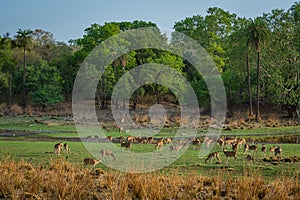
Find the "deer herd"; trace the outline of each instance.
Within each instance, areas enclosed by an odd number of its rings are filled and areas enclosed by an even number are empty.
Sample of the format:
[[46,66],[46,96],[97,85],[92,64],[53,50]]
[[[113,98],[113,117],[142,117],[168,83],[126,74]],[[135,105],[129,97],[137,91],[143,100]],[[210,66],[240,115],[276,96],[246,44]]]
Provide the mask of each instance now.
[[[244,138],[230,137],[226,137],[222,136],[222,137],[216,140],[208,137],[200,138],[194,137],[191,143],[194,147],[195,145],[198,150],[203,142],[206,144],[207,149],[213,141],[217,142],[222,150],[209,153],[205,160],[206,165],[209,160],[211,164],[214,157],[217,159],[217,164],[221,164],[221,160],[220,155],[222,151],[226,158],[225,164],[227,164],[230,157],[237,159],[239,149],[242,149],[244,155],[247,154],[246,159],[253,161],[254,159],[254,153],[257,154],[259,149],[258,145],[253,142],[254,141],[248,143]],[[130,151],[133,143],[148,144],[155,144],[155,149],[158,150],[162,149],[164,145],[170,144],[169,145],[170,152],[174,152],[178,153],[185,145],[189,144],[189,140],[180,140],[172,141],[172,138],[162,138],[144,137],[140,137],[128,136],[127,138],[123,137],[119,137],[113,138],[112,136],[108,136],[106,142],[113,142],[114,139],[118,140],[122,149],[123,148]],[[84,166],[93,165],[93,169],[98,163],[100,163],[106,159],[117,161],[116,155],[110,150],[106,149],[102,149],[99,153],[100,153],[100,159],[98,160],[91,158],[85,158],[83,161]],[[70,152],[69,144],[60,142],[54,145],[54,154],[60,155],[61,151],[63,150],[68,153]],[[280,159],[282,155],[282,150],[281,146],[274,146],[269,148],[269,152]],[[261,151],[266,157],[267,149],[265,144],[261,144]],[[249,155],[250,152],[253,152],[253,154]]]
[[[247,154],[246,153],[251,151],[257,154],[259,149],[257,145],[256,144],[248,144],[244,138],[238,138],[236,137],[232,138],[226,137],[222,137],[217,141],[221,148],[226,158],[226,162],[225,162],[227,165],[229,157],[233,157],[236,161],[237,157],[238,151],[241,145],[243,145],[243,154]],[[270,147],[270,154],[274,153],[274,156],[279,158],[280,159],[281,159],[282,153],[282,147],[279,145],[280,146],[276,146]],[[220,153],[218,152],[214,152],[209,154],[205,161],[205,164],[208,160],[212,160],[213,157],[217,158],[219,164],[221,162],[220,157]],[[265,144],[261,144],[261,150],[265,157],[266,155],[267,149]],[[248,160],[254,161],[254,156],[248,154],[246,157],[247,161]],[[227,151],[226,146],[230,145],[232,149]],[[255,141],[250,141],[250,143],[252,143]]]

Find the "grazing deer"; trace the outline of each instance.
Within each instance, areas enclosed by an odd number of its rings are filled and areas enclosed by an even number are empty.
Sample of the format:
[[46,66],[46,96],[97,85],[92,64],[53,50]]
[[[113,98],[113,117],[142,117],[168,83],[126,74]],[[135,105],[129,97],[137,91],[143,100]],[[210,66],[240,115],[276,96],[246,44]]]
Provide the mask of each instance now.
[[121,142],[121,148],[124,147],[125,147],[125,148],[130,150],[132,145],[130,142]]
[[64,143],[63,148],[64,146],[64,150],[68,153],[70,152],[70,149],[67,143]]
[[121,142],[123,142],[125,140],[124,136],[119,136],[121,137],[116,137],[116,139],[117,139]]
[[60,152],[62,148],[63,144],[61,142],[56,144],[55,143],[54,150],[54,154],[56,154],[60,155]]
[[164,139],[164,140],[166,144],[172,144],[172,138],[168,138],[170,137]]
[[112,142],[113,138],[112,136],[107,136],[107,142]]
[[247,155],[246,158],[248,161],[253,161],[254,160],[253,156],[249,155]]
[[266,148],[265,144],[262,144],[262,145],[261,149],[264,155],[266,155]]
[[201,140],[198,138],[194,138],[192,142],[193,145],[198,146],[198,150],[199,149],[201,144]]
[[147,144],[151,144],[153,140],[153,137],[148,137],[147,140],[146,144],[147,142]]
[[220,161],[221,163],[220,154],[219,152],[212,152],[212,154],[211,152],[205,160],[205,164],[207,164],[207,162],[209,159],[212,164],[212,158],[214,158],[214,157],[218,159],[219,163]]
[[92,158],[86,158],[82,161],[84,162],[84,166],[91,165],[93,165],[93,170],[94,168],[98,163],[103,162],[101,160],[97,160]]
[[226,157],[226,165],[228,161],[229,156],[230,157],[234,157],[236,161],[237,157],[237,150],[231,151],[226,151],[224,148],[223,151]]
[[244,147],[244,155],[245,153],[246,152],[250,150],[255,151],[257,152],[258,148],[257,145],[251,145],[245,144]]
[[170,148],[171,153],[172,151],[176,151],[177,154],[179,150],[182,149],[183,145],[171,145]]
[[279,146],[274,149],[275,156],[279,155],[279,159],[281,159],[282,151],[282,150],[281,146]]
[[135,141],[135,137],[133,136],[128,136],[127,138],[127,142],[129,142],[133,143]]
[[114,158],[114,161],[116,161],[116,157],[115,156],[111,150],[102,149],[100,152],[102,159],[103,159],[103,161],[105,156],[109,156]]
[[163,148],[163,139],[159,139],[161,140],[158,140],[155,146],[155,149],[159,149]]

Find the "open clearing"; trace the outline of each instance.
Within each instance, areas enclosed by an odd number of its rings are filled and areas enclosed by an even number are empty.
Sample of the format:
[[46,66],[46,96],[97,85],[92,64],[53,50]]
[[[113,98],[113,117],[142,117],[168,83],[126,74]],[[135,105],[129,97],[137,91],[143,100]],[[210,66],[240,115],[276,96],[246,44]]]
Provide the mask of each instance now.
[[[283,151],[282,158],[300,157],[300,145],[297,140],[300,135],[300,129],[298,125],[291,127],[267,128],[260,128],[252,130],[224,131],[222,135],[231,136],[236,136],[250,140],[250,138],[254,138],[258,147],[258,153],[243,153],[243,148],[239,147],[237,160],[231,157],[226,165],[225,162],[226,158],[219,145],[215,145],[212,151],[216,151],[220,152],[222,163],[217,165],[215,157],[211,163],[205,164],[205,157],[198,158],[199,151],[196,146],[190,145],[188,150],[172,164],[159,171],[168,172],[174,169],[178,170],[182,173],[194,172],[198,174],[209,175],[215,175],[218,170],[229,170],[236,176],[243,175],[247,169],[257,169],[264,176],[269,179],[275,178],[278,174],[292,175],[290,174],[298,175],[300,168],[300,162],[294,162],[286,159],[287,162],[282,162],[274,163],[264,161],[264,157],[272,157],[273,153],[268,152],[270,147],[281,145]],[[82,167],[83,158],[91,156],[81,141],[74,127],[68,119],[44,118],[43,120],[52,120],[54,125],[41,124],[35,122],[33,117],[6,117],[1,120],[0,127],[0,154],[3,159],[8,157],[18,161],[22,160],[30,162],[35,165],[48,165],[52,160],[62,159],[66,160],[76,166]],[[131,152],[148,152],[155,151],[155,144],[145,144],[133,143]],[[63,150],[60,156],[53,153],[54,144],[59,142],[68,143],[71,150],[69,154]],[[112,129],[106,133],[114,138],[121,136],[128,137],[127,133],[120,133],[116,130]],[[154,137],[168,137],[172,136],[172,129],[165,129]],[[91,139],[91,142],[99,146],[99,155],[106,138],[97,138],[97,142]],[[266,156],[261,152],[261,147],[262,143],[266,144],[267,151]],[[245,157],[249,154],[254,157],[254,161],[248,161]],[[107,170],[105,165],[101,163],[96,166]],[[114,145],[120,148],[120,143],[115,141]],[[165,146],[167,149],[170,144]],[[58,125],[54,123],[63,123]],[[93,138],[92,134],[89,138]],[[226,148],[231,150],[231,147]],[[173,155],[176,156],[176,151]]]

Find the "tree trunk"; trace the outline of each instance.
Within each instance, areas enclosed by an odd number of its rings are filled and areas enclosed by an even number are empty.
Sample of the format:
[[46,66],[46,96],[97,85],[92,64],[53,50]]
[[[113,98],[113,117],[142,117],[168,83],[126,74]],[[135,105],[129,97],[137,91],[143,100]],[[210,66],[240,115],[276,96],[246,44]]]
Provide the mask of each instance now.
[[229,86],[228,84],[229,92],[229,96],[228,109],[227,116],[228,118],[232,118],[233,116],[233,107],[232,92],[231,81],[229,81]]
[[102,89],[101,96],[101,108],[99,109],[103,110],[105,107],[105,92],[104,88],[105,90],[104,85],[104,75],[102,76],[101,85],[101,91]]
[[247,71],[247,80],[248,88],[249,104],[249,117],[252,118],[253,114],[252,102],[251,87],[251,82],[250,71],[249,56],[247,51],[246,55],[246,59]]
[[24,109],[26,106],[26,89],[25,85],[26,79],[26,47],[24,47],[24,56],[23,71],[23,82],[22,87],[23,85],[22,98],[22,102]]
[[256,121],[259,121],[260,117],[259,108],[260,100],[259,96],[260,98],[260,53],[261,52],[257,51],[257,95],[256,110]]
[[13,105],[12,104],[12,73],[10,72],[9,88],[9,106]]

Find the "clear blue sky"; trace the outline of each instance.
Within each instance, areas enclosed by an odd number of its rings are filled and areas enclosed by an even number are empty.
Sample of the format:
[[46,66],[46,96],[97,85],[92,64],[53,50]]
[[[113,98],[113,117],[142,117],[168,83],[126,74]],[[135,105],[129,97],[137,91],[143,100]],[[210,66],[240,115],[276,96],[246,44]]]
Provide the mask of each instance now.
[[252,18],[263,14],[261,13],[268,13],[273,9],[278,8],[287,10],[298,0],[105,0],[87,0],[83,1],[71,0],[2,0],[0,10],[0,34],[2,35],[8,32],[12,35],[15,35],[18,28],[27,29],[33,29],[40,28],[53,33],[56,41],[67,41],[71,39],[79,38],[83,35],[84,29],[95,23],[103,24],[104,22],[117,21],[130,21],[137,20],[152,21],[162,28],[171,29],[175,22],[195,15],[205,15],[208,8],[216,6],[242,17]]

